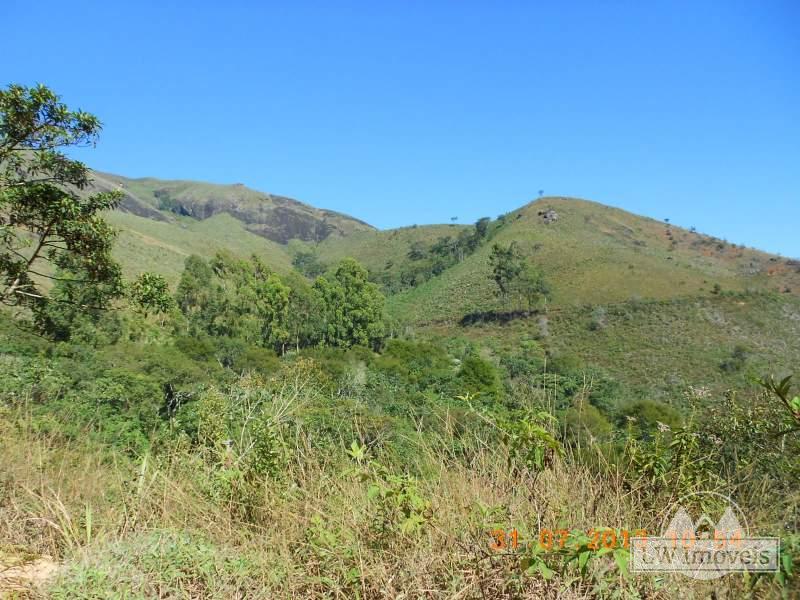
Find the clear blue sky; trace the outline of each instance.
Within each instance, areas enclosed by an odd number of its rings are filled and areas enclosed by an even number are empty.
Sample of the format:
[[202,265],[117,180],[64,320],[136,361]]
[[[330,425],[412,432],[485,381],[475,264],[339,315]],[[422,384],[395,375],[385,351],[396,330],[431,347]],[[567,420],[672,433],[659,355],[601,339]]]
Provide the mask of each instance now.
[[3,0],[0,4],[0,83],[48,83],[70,103],[100,115],[106,126],[98,149],[80,156],[95,168],[125,175],[237,182],[357,216],[379,227],[495,217],[544,193],[585,197],[783,254],[800,257],[800,3],[793,0],[626,2],[367,1],[363,2],[108,2]]

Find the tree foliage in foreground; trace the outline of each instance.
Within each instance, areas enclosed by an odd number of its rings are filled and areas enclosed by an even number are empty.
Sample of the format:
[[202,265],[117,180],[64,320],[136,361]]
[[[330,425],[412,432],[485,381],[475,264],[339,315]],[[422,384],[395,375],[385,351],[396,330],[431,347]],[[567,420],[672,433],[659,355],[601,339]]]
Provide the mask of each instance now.
[[[0,92],[0,278],[0,301],[7,305],[32,307],[51,298],[40,283],[43,278],[68,280],[85,285],[110,284],[116,291],[121,276],[120,268],[110,255],[115,232],[102,217],[102,212],[115,207],[120,199],[119,192],[84,194],[90,184],[90,171],[84,164],[68,157],[64,152],[65,148],[94,146],[102,126],[95,116],[80,110],[72,111],[49,89],[42,85],[31,87],[12,85]],[[54,268],[61,271],[53,276]]]

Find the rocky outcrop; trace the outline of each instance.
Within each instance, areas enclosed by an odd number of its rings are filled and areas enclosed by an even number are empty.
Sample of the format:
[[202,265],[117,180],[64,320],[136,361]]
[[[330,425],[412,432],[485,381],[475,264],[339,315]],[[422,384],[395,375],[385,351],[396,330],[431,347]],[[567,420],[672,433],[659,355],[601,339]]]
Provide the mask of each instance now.
[[539,210],[537,214],[542,220],[546,224],[550,224],[557,221],[559,217],[558,213],[552,209],[545,210]]

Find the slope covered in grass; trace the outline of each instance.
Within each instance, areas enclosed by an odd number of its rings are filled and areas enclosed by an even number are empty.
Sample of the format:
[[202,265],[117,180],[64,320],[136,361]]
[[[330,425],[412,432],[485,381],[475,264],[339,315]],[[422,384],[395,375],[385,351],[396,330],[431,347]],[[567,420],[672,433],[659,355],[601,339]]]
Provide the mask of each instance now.
[[376,279],[380,279],[383,275],[396,276],[411,263],[408,255],[414,245],[429,247],[442,237],[456,238],[467,226],[459,225],[417,225],[395,229],[378,231],[360,231],[344,237],[331,237],[318,244],[316,251],[322,264],[331,265],[346,257],[353,257],[367,267]]
[[227,250],[241,257],[247,257],[254,254],[260,257],[272,268],[281,273],[291,271],[291,261],[284,246],[256,235],[246,230],[241,222],[226,214],[221,214],[202,221],[185,218],[172,222],[158,221],[119,211],[108,213],[108,221],[120,231],[114,247],[114,256],[120,261],[127,276],[133,276],[144,271],[152,271],[162,274],[171,283],[176,283],[183,271],[185,259],[192,253],[211,258],[218,250]]
[[294,199],[253,190],[239,183],[226,185],[203,182],[178,180],[162,180],[154,178],[128,178],[117,175],[94,172],[94,190],[119,190],[123,192],[121,210],[160,221],[171,220],[176,215],[201,220],[222,214],[230,215],[240,221],[247,230],[265,238],[284,244],[293,238],[316,242],[332,236],[347,235],[356,231],[372,230],[371,226],[357,219],[334,211],[317,208]]
[[[418,323],[437,321],[456,321],[469,313],[510,309],[498,302],[490,279],[489,255],[492,243],[516,244],[528,258],[542,269],[552,290],[551,305],[562,306],[622,302],[632,299],[663,299],[704,295],[720,290],[800,290],[800,263],[728,243],[593,202],[563,198],[544,198],[506,215],[503,224],[495,229],[493,238],[475,253],[437,277],[391,299],[390,304],[397,315]],[[554,210],[559,218],[548,224],[542,213]]]
[[781,374],[793,373],[800,359],[800,299],[792,295],[755,293],[644,301],[556,309],[503,323],[488,321],[465,326],[440,324],[425,330],[437,337],[445,338],[462,337],[476,344],[488,346],[497,357],[516,355],[549,357],[548,370],[566,365],[590,371],[597,368],[622,383],[628,394],[619,391],[616,403],[638,396],[680,404],[687,386],[706,386],[718,392],[734,387],[745,388],[751,385],[750,378],[770,372]]

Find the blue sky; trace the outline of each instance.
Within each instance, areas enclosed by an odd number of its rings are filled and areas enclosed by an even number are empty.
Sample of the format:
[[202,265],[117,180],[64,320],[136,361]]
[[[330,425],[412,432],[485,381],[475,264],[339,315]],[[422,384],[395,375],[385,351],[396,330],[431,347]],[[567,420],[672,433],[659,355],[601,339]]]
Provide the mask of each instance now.
[[800,5],[791,0],[692,2],[473,2],[469,1],[341,2],[70,2],[3,0],[0,4],[0,84],[46,82],[70,104],[96,113],[106,124],[98,149],[79,155],[95,168],[125,175],[235,182],[355,215],[379,227],[495,217],[536,197],[537,191],[588,198],[790,256],[800,257]]

